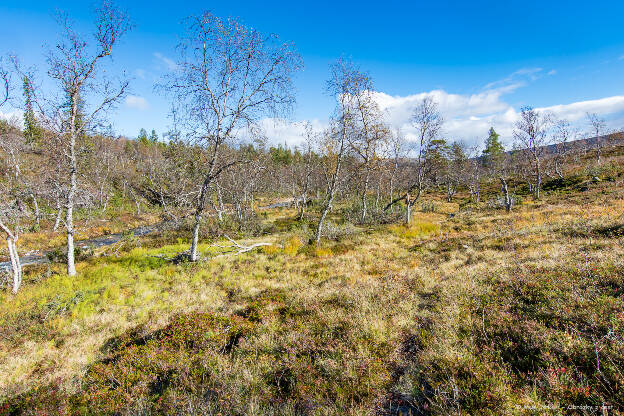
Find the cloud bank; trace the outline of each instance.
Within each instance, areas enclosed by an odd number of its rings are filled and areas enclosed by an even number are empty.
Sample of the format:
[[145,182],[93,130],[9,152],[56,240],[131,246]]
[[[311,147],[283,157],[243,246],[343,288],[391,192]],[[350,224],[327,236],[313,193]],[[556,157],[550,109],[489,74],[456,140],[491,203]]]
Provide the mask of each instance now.
[[[441,90],[432,91],[404,97],[398,96],[391,96],[379,92],[375,93],[377,102],[385,112],[389,123],[394,127],[402,129],[408,138],[415,138],[415,132],[410,120],[412,112],[417,103],[425,97],[430,97],[436,101],[445,120],[443,135],[452,140],[463,140],[471,144],[479,143],[485,136],[490,127],[494,127],[497,132],[505,139],[509,141],[512,136],[514,123],[519,119],[520,110],[505,102],[499,89],[472,95],[451,94]],[[550,112],[558,118],[567,120],[583,130],[585,126],[586,113],[595,113],[608,119],[612,128],[623,128],[624,118],[624,96],[613,96],[604,98],[558,105],[547,107],[535,108],[539,111]]]
[[[470,95],[451,94],[441,89],[407,96],[393,96],[380,92],[375,92],[375,99],[385,115],[387,122],[394,128],[400,128],[408,140],[416,140],[416,132],[411,123],[411,117],[415,106],[425,97],[430,97],[436,101],[445,120],[442,135],[449,140],[462,140],[471,146],[482,144],[490,127],[494,127],[504,141],[510,144],[515,123],[519,118],[520,110],[505,102],[500,91],[491,91]],[[588,131],[586,113],[596,113],[607,120],[611,129],[622,129],[624,125],[624,96],[614,96],[598,99],[538,108],[535,110],[549,112],[558,118],[567,120],[582,131]],[[261,124],[269,143],[274,145],[286,143],[291,146],[300,146],[303,140],[304,126],[303,122],[290,122],[265,119]],[[311,123],[318,132],[327,126],[327,121],[315,120]]]
[[[509,103],[507,98],[519,88],[524,87],[541,78],[555,76],[558,72],[553,69],[547,71],[541,68],[522,68],[504,78],[485,85],[480,92],[473,94],[456,94],[441,90],[436,90],[409,95],[390,95],[380,91],[374,92],[375,100],[383,112],[387,122],[391,127],[401,129],[408,140],[416,140],[415,130],[411,123],[411,119],[414,109],[423,98],[429,97],[436,101],[445,120],[442,135],[449,140],[462,140],[471,146],[482,144],[490,127],[494,127],[506,144],[511,144],[514,125],[520,116],[520,108]],[[618,96],[582,101],[545,107],[537,107],[536,110],[552,113],[555,117],[567,120],[580,131],[588,131],[586,113],[595,113],[607,120],[607,124],[610,129],[624,129],[624,96]],[[302,142],[303,122],[277,123],[265,119],[262,124],[270,144],[281,144],[298,145]],[[327,126],[327,120],[323,121],[316,120],[313,124],[316,130],[321,130]]]
[[[410,121],[414,109],[423,98],[430,97],[437,103],[445,121],[442,134],[447,140],[462,140],[471,146],[482,144],[490,127],[494,127],[506,144],[511,144],[514,125],[519,118],[520,109],[509,103],[507,97],[519,88],[523,87],[540,78],[557,75],[557,70],[546,71],[541,68],[523,68],[504,78],[485,85],[480,92],[472,94],[454,94],[441,89],[404,96],[397,95],[393,96],[380,91],[374,92],[374,98],[383,112],[386,120],[391,127],[400,129],[408,140],[416,140],[416,132]],[[557,118],[567,120],[580,131],[588,131],[586,113],[595,113],[606,119],[609,129],[624,129],[624,96],[612,96],[593,100],[582,101],[545,107],[536,107],[538,111],[550,112]],[[303,122],[274,123],[270,120],[264,120],[262,124],[269,142],[273,144],[287,143],[291,145],[298,145],[302,142]],[[316,120],[313,124],[315,129],[322,130],[328,122]]]

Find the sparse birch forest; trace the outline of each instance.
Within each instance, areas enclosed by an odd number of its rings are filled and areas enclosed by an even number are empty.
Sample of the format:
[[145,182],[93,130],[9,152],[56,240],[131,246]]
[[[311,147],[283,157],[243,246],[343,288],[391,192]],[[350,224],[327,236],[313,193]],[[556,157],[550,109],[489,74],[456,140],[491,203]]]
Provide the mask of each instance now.
[[0,120],[0,231],[5,243],[0,251],[0,415],[431,415],[624,414],[624,131],[610,130],[599,114],[586,113],[579,124],[559,118],[556,113],[526,106],[519,111],[511,136],[504,142],[494,126],[474,143],[447,134],[448,121],[434,96],[424,96],[410,110],[410,134],[394,127],[375,97],[375,81],[365,68],[345,55],[327,69],[324,93],[335,106],[324,129],[304,121],[299,145],[275,144],[264,134],[264,120],[290,118],[298,96],[293,83],[305,66],[295,44],[232,19],[204,12],[182,21],[175,61],[153,88],[170,103],[169,130],[160,136],[148,126],[135,139],[113,134],[110,124],[132,87],[131,77],[111,75],[115,56],[135,27],[126,11],[105,0],[94,12],[90,32],[76,30],[69,14],[56,13],[59,41],[44,49],[46,68],[28,66],[16,53],[0,60],[0,108],[19,107],[21,117]]

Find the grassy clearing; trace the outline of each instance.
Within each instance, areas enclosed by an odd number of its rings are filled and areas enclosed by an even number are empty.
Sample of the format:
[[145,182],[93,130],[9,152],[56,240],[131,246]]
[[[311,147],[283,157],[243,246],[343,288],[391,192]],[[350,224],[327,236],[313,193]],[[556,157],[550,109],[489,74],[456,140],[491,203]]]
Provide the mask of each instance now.
[[[31,271],[19,295],[2,294],[0,309],[0,387],[4,400],[0,414],[226,414],[230,415],[425,414],[569,414],[573,406],[609,406],[609,414],[621,414],[624,401],[624,299],[624,241],[621,233],[624,192],[606,183],[595,184],[588,192],[551,195],[544,202],[523,204],[513,214],[487,209],[461,211],[451,218],[445,207],[416,213],[411,227],[391,225],[345,233],[319,248],[307,245],[305,226],[287,218],[296,215],[288,210],[266,214],[264,220],[276,224],[277,233],[248,241],[269,241],[275,244],[240,256],[215,258],[196,264],[171,264],[157,256],[169,256],[188,248],[184,240],[164,242],[161,237],[111,257],[94,258],[79,264],[79,275],[71,280],[58,269]],[[219,250],[206,243],[199,248],[206,256]]]

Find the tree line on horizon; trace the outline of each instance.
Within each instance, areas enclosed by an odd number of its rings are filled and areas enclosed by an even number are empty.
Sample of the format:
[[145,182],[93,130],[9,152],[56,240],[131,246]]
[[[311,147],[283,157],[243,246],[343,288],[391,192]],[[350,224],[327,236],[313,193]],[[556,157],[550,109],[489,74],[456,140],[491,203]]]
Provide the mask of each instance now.
[[[307,122],[299,148],[267,146],[259,124],[263,118],[287,116],[295,101],[292,79],[304,63],[292,44],[244,25],[235,19],[221,19],[207,12],[186,19],[175,68],[155,88],[171,101],[171,128],[160,139],[155,131],[141,130],[136,140],[111,137],[107,116],[127,93],[130,81],[109,78],[106,69],[120,41],[133,27],[127,13],[107,0],[97,8],[91,38],[77,33],[68,14],[59,13],[60,42],[46,54],[48,67],[44,78],[23,67],[15,57],[0,63],[1,105],[18,102],[23,111],[23,125],[0,120],[0,228],[6,237],[14,293],[20,288],[22,276],[17,243],[22,232],[63,228],[67,237],[66,266],[68,275],[75,275],[75,215],[99,216],[121,200],[132,204],[137,215],[145,208],[158,210],[163,218],[188,228],[190,247],[184,255],[187,261],[199,261],[198,244],[207,222],[235,224],[241,229],[257,223],[257,199],[289,199],[297,207],[299,221],[313,221],[310,242],[318,245],[334,225],[328,218],[338,205],[348,207],[340,212],[345,221],[359,225],[403,221],[409,224],[415,204],[429,191],[442,192],[450,203],[462,188],[476,204],[481,202],[483,187],[500,186],[500,197],[494,198],[497,205],[511,212],[515,198],[513,188],[525,184],[536,199],[540,199],[545,179],[564,178],[571,165],[590,160],[582,157],[593,151],[593,164],[602,165],[603,148],[622,141],[616,132],[587,148],[571,145],[580,135],[568,122],[529,107],[524,107],[514,128],[514,149],[505,149],[493,127],[489,131],[481,150],[443,135],[444,120],[436,102],[427,96],[414,107],[411,120],[417,140],[409,143],[401,131],[390,128],[374,98],[372,77],[349,59],[341,58],[330,66],[326,89],[336,102],[328,127],[318,132]],[[587,115],[592,137],[607,134],[605,122],[593,113]],[[51,94],[41,88],[43,81],[56,86]]]

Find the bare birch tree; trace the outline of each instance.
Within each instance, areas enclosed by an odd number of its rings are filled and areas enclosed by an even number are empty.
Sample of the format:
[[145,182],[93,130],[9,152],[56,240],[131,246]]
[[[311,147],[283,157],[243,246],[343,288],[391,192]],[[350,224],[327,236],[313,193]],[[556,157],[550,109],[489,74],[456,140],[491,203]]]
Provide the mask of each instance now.
[[605,120],[601,118],[595,113],[586,113],[587,120],[591,130],[591,134],[594,136],[595,140],[594,147],[595,145],[596,151],[597,162],[600,166],[601,162],[602,145],[603,145],[601,136],[605,133],[606,128],[606,124]]
[[60,13],[57,18],[61,31],[61,38],[55,47],[48,52],[47,60],[49,65],[48,76],[56,82],[60,91],[59,97],[48,101],[48,107],[45,111],[48,129],[56,133],[56,139],[65,157],[66,180],[65,189],[65,225],[67,237],[67,273],[71,276],[76,274],[74,254],[74,227],[73,216],[78,188],[79,163],[78,158],[80,139],[97,128],[102,114],[114,107],[125,94],[128,86],[128,81],[113,82],[105,77],[104,60],[111,57],[113,49],[131,28],[129,19],[125,12],[106,0],[95,11],[93,40],[74,31],[75,25],[66,14]]
[[535,181],[534,186],[534,197],[539,200],[541,197],[541,191],[543,170],[542,161],[548,137],[548,132],[551,125],[551,116],[540,112],[530,107],[523,107],[519,118],[521,119],[516,122],[513,134],[516,141],[519,147],[523,148],[523,151],[528,153],[532,168]]
[[570,149],[570,143],[571,139],[574,140],[576,135],[568,121],[564,119],[555,121],[554,126],[554,132],[553,137],[555,141],[554,146],[555,146],[554,153],[551,159],[552,159],[553,169],[558,178],[562,179],[564,178],[563,169],[567,160]]
[[343,165],[345,156],[348,150],[348,136],[353,133],[354,122],[357,116],[357,97],[366,91],[368,76],[360,71],[359,67],[349,60],[343,58],[330,66],[330,77],[327,83],[327,90],[336,100],[336,108],[329,127],[325,133],[321,147],[325,164],[324,168],[327,181],[327,190],[320,217],[316,229],[315,239],[317,246],[320,244],[324,222],[331,209],[339,187],[343,179]]
[[304,127],[304,146],[302,158],[303,166],[300,175],[298,175],[299,189],[300,189],[299,196],[300,211],[298,217],[300,221],[304,219],[309,194],[311,186],[311,178],[317,164],[318,163],[317,156],[314,152],[315,145],[318,141],[318,133],[314,132],[311,123],[307,122]]
[[351,151],[359,162],[357,168],[361,174],[360,186],[361,208],[360,222],[365,222],[368,210],[367,199],[370,184],[373,173],[379,169],[380,157],[385,145],[389,139],[390,132],[383,120],[381,112],[372,95],[373,89],[371,77],[366,74],[362,74],[358,81],[360,85],[357,86],[359,92],[355,97],[355,107],[354,127],[352,133],[348,136],[349,146]]
[[469,169],[468,166],[468,159],[466,153],[466,145],[462,142],[454,141],[450,146],[448,154],[447,165],[445,169],[444,182],[445,182],[447,201],[451,202],[459,187],[462,182],[466,182],[466,174]]
[[302,60],[291,44],[282,41],[275,35],[266,36],[254,29],[243,25],[234,19],[222,20],[207,12],[187,19],[186,32],[178,46],[179,56],[176,67],[161,88],[173,99],[184,117],[185,138],[188,142],[206,149],[209,155],[203,169],[202,180],[197,185],[192,242],[189,255],[190,261],[196,261],[200,227],[211,186],[223,171],[240,162],[240,160],[224,160],[221,156],[223,146],[232,143],[243,130],[248,132],[258,128],[263,117],[280,115],[290,109],[294,102],[292,79],[293,74],[302,67]]
[[[393,201],[397,177],[399,170],[399,164],[406,154],[406,143],[404,135],[400,129],[397,129],[391,136],[388,145],[391,158],[391,163],[389,183],[389,203]],[[394,206],[392,206],[392,207],[394,211]]]
[[[14,167],[7,170],[8,181],[0,181],[0,230],[5,234],[10,262],[13,276],[12,290],[16,294],[21,284],[22,276],[21,266],[16,244],[19,237],[19,208],[19,204],[13,200],[12,195],[14,188],[13,184],[15,180],[19,178],[20,170],[19,164],[10,137],[12,133],[9,124],[0,125],[0,150],[4,150],[4,152],[8,158],[6,165]],[[11,80],[9,70],[4,67],[0,60],[0,108],[8,102],[11,88]]]
[[[12,292],[17,294],[22,280],[22,269],[17,248],[17,244],[20,234],[21,227],[20,220],[26,216],[26,207],[23,199],[26,193],[23,184],[21,168],[22,163],[21,158],[25,144],[18,128],[7,123],[3,123],[0,127],[0,163],[0,173],[4,172],[4,178],[0,177],[0,231],[5,235],[12,273]],[[7,168],[2,169],[3,165]]]
[[[386,210],[396,203],[405,200],[407,209],[406,216],[406,222],[408,225],[411,221],[411,208],[424,192],[427,169],[426,160],[426,154],[430,144],[439,134],[443,124],[444,120],[438,109],[437,103],[430,97],[425,97],[415,108],[412,117],[412,124],[416,130],[417,138],[417,155],[415,159],[415,167],[414,178],[411,184],[403,195],[391,201],[385,208]],[[417,195],[411,195],[415,191]]]
[[467,184],[471,197],[474,202],[480,202],[481,177],[482,171],[482,163],[479,156],[480,154],[478,146],[474,146],[469,149],[467,154],[468,160]]

